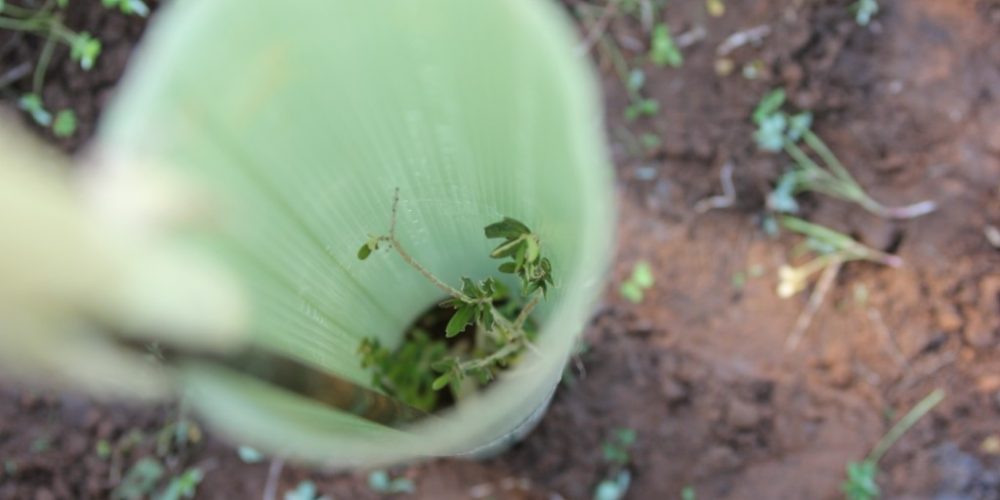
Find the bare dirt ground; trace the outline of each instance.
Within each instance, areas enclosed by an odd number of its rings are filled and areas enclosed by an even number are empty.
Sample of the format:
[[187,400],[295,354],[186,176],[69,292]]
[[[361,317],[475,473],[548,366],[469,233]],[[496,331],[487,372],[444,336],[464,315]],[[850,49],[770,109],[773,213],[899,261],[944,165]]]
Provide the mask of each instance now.
[[[599,448],[613,428],[628,427],[639,433],[629,466],[634,478],[628,499],[678,498],[690,485],[700,498],[839,498],[846,462],[862,459],[897,417],[936,387],[946,390],[946,400],[907,434],[883,459],[879,483],[889,498],[1000,499],[1000,254],[983,232],[1000,221],[1000,6],[996,0],[884,0],[877,18],[866,28],[856,25],[845,1],[727,1],[723,17],[708,16],[703,2],[671,2],[664,16],[676,38],[685,40],[682,68],[645,67],[647,94],[660,102],[660,114],[628,123],[622,117],[627,95],[599,49],[591,51],[602,72],[620,193],[619,253],[614,278],[586,336],[590,346],[537,430],[503,456],[481,462],[441,460],[391,471],[414,480],[417,498],[589,498],[606,470]],[[160,456],[172,474],[196,465],[206,473],[197,498],[258,498],[266,485],[269,464],[243,464],[231,446],[206,435],[157,450],[157,434],[177,419],[178,409],[96,404],[77,396],[6,389],[0,395],[0,498],[104,498],[133,463],[143,456]],[[889,269],[866,263],[846,264],[798,348],[787,351],[785,342],[809,295],[780,300],[775,293],[777,267],[787,262],[797,237],[768,237],[759,225],[764,198],[789,160],[756,150],[749,116],[761,95],[775,86],[787,89],[792,105],[815,112],[815,128],[875,198],[900,204],[931,198],[941,205],[937,212],[912,221],[885,221],[847,203],[820,197],[807,198],[803,215],[905,259],[904,269]],[[73,21],[107,37],[110,55],[91,73],[79,72],[63,54],[49,79],[44,97],[76,108],[82,123],[79,137],[58,144],[74,152],[88,135],[143,26],[95,7],[81,8]],[[323,472],[287,465],[278,479],[282,492],[309,478],[331,498],[376,498],[363,473]],[[614,16],[605,31],[630,60],[645,52],[648,38],[638,20]],[[640,259],[650,262],[657,280],[640,305],[623,300],[617,287]],[[727,54],[737,70],[723,77],[717,69],[718,48],[731,34],[766,25],[768,34]],[[692,208],[702,198],[721,194],[720,171],[732,164],[736,196],[732,207],[700,213]],[[26,39],[0,54],[0,70],[38,47]],[[632,144],[643,131],[658,136],[661,144],[643,149]],[[101,459],[94,449],[101,439],[113,444],[109,456]],[[582,12],[584,0],[564,0],[570,12]],[[741,73],[744,64],[758,68],[752,80]],[[590,33],[595,23],[582,21],[581,33]]]

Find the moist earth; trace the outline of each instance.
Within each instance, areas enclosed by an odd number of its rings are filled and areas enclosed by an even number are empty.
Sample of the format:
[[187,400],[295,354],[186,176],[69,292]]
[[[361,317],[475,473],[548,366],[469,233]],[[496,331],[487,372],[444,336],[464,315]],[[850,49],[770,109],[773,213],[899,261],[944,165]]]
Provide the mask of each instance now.
[[[987,236],[1000,222],[1000,2],[992,0],[882,0],[880,12],[867,27],[857,25],[846,1],[725,1],[725,15],[709,16],[703,2],[670,2],[663,16],[685,55],[681,68],[660,68],[641,62],[649,40],[641,20],[613,15],[603,33],[646,73],[645,94],[661,104],[656,117],[624,120],[627,94],[606,53],[596,46],[589,50],[601,71],[619,195],[619,248],[613,278],[585,334],[588,348],[571,363],[566,378],[538,429],[503,455],[482,462],[442,460],[390,470],[415,482],[414,498],[586,499],[609,470],[600,447],[616,428],[635,428],[639,437],[631,450],[629,499],[678,498],[688,486],[701,498],[839,498],[846,463],[861,460],[900,415],[937,387],[948,397],[894,446],[880,464],[879,486],[888,498],[1000,499],[1000,254]],[[376,498],[364,472],[326,472],[270,461],[244,464],[231,446],[189,422],[180,441],[174,439],[180,410],[176,404],[151,407],[95,402],[81,396],[24,389],[7,382],[0,393],[0,498],[104,498],[142,457],[159,457],[171,476],[196,466],[205,473],[196,498],[260,498],[272,470],[280,493],[309,478],[330,498]],[[873,197],[890,205],[933,199],[941,207],[932,214],[910,221],[886,221],[842,201],[806,196],[802,215],[906,260],[901,270],[853,262],[843,268],[796,350],[787,350],[785,341],[807,303],[808,292],[786,300],[776,296],[777,269],[791,259],[795,236],[770,237],[761,227],[764,199],[790,160],[757,150],[749,117],[760,96],[776,86],[787,90],[792,107],[814,112],[815,128]],[[96,34],[105,42],[105,52],[92,72],[80,71],[64,51],[57,51],[42,95],[53,108],[72,107],[81,121],[77,135],[66,140],[38,133],[70,154],[82,151],[146,23],[105,10],[96,2],[72,2],[67,24]],[[0,73],[37,56],[39,41],[0,31]],[[617,287],[643,259],[651,264],[656,282],[638,305],[621,298]],[[581,35],[592,33],[604,4],[564,0],[562,4],[579,18]],[[720,67],[720,48],[731,35],[764,26],[761,37],[723,54],[733,72]],[[723,194],[724,173],[731,170],[734,195],[719,210],[695,210],[700,200]],[[659,144],[640,144],[643,133],[656,135]],[[25,90],[15,84],[4,98]]]

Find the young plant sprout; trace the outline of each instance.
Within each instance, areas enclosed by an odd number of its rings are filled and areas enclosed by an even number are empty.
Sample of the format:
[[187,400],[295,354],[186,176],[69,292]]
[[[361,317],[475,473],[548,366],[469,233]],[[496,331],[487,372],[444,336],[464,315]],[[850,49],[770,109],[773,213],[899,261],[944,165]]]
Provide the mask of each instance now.
[[683,56],[676,44],[666,24],[661,23],[655,26],[652,32],[651,45],[649,56],[650,60],[657,66],[663,66],[668,65],[674,68],[678,68],[682,66],[683,62]]
[[[36,62],[33,66],[31,91],[21,96],[19,100],[19,107],[28,114],[37,125],[44,127],[53,126],[53,133],[60,138],[71,136],[76,131],[76,117],[71,110],[61,110],[54,121],[51,112],[46,109],[40,96],[43,88],[45,75],[57,45],[62,44],[69,48],[70,58],[87,71],[93,68],[102,50],[101,42],[88,32],[77,32],[70,29],[63,23],[63,9],[68,6],[68,0],[59,0],[47,2],[40,8],[28,8],[10,4],[0,0],[0,30],[20,31],[38,36],[44,39],[44,44]],[[124,13],[145,16],[149,13],[149,8],[140,0],[101,0],[105,7],[116,7]]]
[[42,101],[39,95],[33,94],[26,94],[20,98],[18,104],[19,108],[29,114],[38,125],[48,127],[52,122],[52,116],[50,112],[44,108]]
[[75,132],[77,128],[77,118],[74,112],[70,109],[64,109],[57,113],[52,123],[52,130],[54,135],[59,138],[71,137]]
[[881,493],[876,481],[878,472],[878,463],[886,453],[906,432],[945,398],[944,390],[937,389],[926,396],[920,401],[882,437],[866,458],[860,462],[851,462],[847,464],[846,469],[847,478],[842,485],[842,489],[846,497],[850,500],[873,500],[879,498]]
[[[439,306],[445,309],[453,309],[442,338],[436,338],[422,328],[414,328],[395,351],[390,351],[374,338],[363,339],[358,351],[364,368],[373,368],[373,386],[416,408],[430,412],[442,403],[437,392],[448,386],[455,400],[491,382],[499,371],[515,363],[526,348],[530,347],[536,331],[529,317],[553,283],[550,260],[542,256],[540,238],[520,221],[507,217],[484,228],[485,238],[503,240],[490,254],[491,258],[503,260],[497,271],[517,276],[520,284],[519,294],[513,294],[498,278],[490,277],[478,282],[463,276],[461,288],[457,288],[447,284],[414,259],[400,242],[395,233],[399,197],[397,189],[393,202],[389,234],[371,237],[358,249],[358,259],[365,260],[382,247],[391,248],[406,263],[448,296]],[[453,339],[468,330],[473,325],[473,339]]]
[[858,25],[867,26],[871,20],[879,11],[879,6],[876,0],[857,0],[851,7],[855,15],[855,19]]
[[320,494],[316,486],[312,481],[304,480],[297,485],[295,489],[287,491],[284,496],[284,500],[330,500],[330,497]]
[[609,468],[604,478],[597,486],[594,491],[594,500],[621,500],[627,492],[631,482],[631,474],[627,467],[631,459],[630,449],[637,439],[637,434],[635,430],[628,428],[619,428],[614,430],[612,435],[602,444],[602,458]]
[[[764,96],[751,117],[758,128],[753,137],[761,149],[772,152],[785,151],[795,162],[794,168],[782,175],[767,201],[770,210],[782,213],[797,213],[799,208],[795,196],[801,192],[812,191],[857,204],[876,215],[887,218],[904,219],[919,217],[935,210],[937,205],[932,201],[924,201],[904,207],[892,207],[881,204],[868,195],[820,137],[811,130],[812,116],[808,111],[790,115],[781,110],[786,98],[784,90],[777,89]],[[818,162],[804,149],[803,145],[818,157]]]
[[807,236],[806,247],[819,255],[812,260],[795,268],[786,264],[779,269],[779,284],[776,293],[783,298],[788,298],[805,289],[808,284],[810,277],[832,265],[839,265],[848,261],[865,260],[892,267],[900,267],[904,264],[900,257],[873,249],[858,242],[849,236],[820,225],[814,224],[792,216],[781,216],[779,220],[782,226],[790,230]]
[[641,117],[646,117],[655,116],[659,111],[660,107],[659,103],[656,99],[644,97],[642,91],[645,84],[645,73],[639,68],[634,68],[623,78],[627,94],[629,98],[629,103],[624,112],[626,120],[631,122]]
[[576,10],[586,24],[591,24],[590,30],[582,46],[582,53],[588,52],[591,47],[596,47],[604,60],[609,62],[614,72],[621,82],[628,98],[628,104],[624,111],[625,121],[632,122],[639,118],[656,116],[660,109],[659,102],[655,99],[645,97],[642,92],[645,82],[645,72],[639,67],[630,68],[630,64],[613,38],[606,31],[613,17],[618,13],[633,17],[640,21],[645,32],[650,33],[650,48],[648,56],[653,63],[659,66],[667,64],[677,67],[682,64],[683,58],[672,38],[666,25],[661,24],[654,27],[652,21],[658,17],[658,13],[665,5],[663,0],[618,0],[609,2],[596,14],[592,12],[594,6],[582,2]]
[[648,262],[644,261],[639,261],[635,265],[629,279],[622,283],[620,290],[621,295],[632,303],[640,303],[644,300],[645,291],[653,286],[655,282],[652,270]]
[[102,5],[106,8],[116,8],[125,15],[136,15],[142,17],[147,17],[151,9],[141,0],[101,0]]

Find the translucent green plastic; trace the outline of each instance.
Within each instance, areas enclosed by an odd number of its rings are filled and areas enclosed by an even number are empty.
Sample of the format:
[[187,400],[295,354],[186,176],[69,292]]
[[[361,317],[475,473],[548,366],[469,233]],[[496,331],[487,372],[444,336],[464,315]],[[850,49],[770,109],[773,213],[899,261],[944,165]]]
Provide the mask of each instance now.
[[390,344],[398,342],[407,324],[442,295],[394,254],[381,251],[362,263],[354,255],[367,236],[388,231],[393,191],[400,188],[399,237],[417,259],[448,283],[497,274],[482,227],[507,215],[522,220],[540,235],[553,264],[556,286],[538,314],[543,323],[538,349],[488,390],[441,416],[404,430],[391,430],[277,390],[219,367],[192,363],[180,369],[182,390],[210,422],[239,442],[305,459],[352,465],[474,452],[502,440],[548,399],[601,290],[613,239],[613,183],[604,143],[601,114],[590,69],[575,52],[575,34],[557,6],[542,0],[315,0],[293,2],[229,0],[173,0],[159,14],[115,102],[101,125],[98,147],[134,161],[136,169],[154,164],[177,172],[212,196],[215,227],[176,236],[210,254],[239,277],[253,311],[251,341],[364,384],[371,382],[355,353],[360,339],[373,335]]

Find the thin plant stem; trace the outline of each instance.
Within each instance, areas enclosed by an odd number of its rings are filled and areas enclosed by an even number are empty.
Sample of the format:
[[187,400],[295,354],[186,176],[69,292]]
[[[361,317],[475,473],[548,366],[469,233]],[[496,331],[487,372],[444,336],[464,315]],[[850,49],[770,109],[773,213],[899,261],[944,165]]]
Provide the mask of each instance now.
[[825,163],[830,167],[834,174],[843,180],[854,185],[858,185],[856,181],[846,168],[826,145],[824,141],[811,130],[806,130],[802,137],[805,143],[816,152]]
[[577,52],[579,56],[585,56],[603,35],[614,16],[616,12],[617,0],[609,0],[607,4],[602,10],[600,17],[590,27],[587,34],[582,42],[578,45]]
[[23,20],[7,17],[0,17],[0,29],[6,29],[19,31],[36,32],[44,29],[44,25],[39,25],[38,22],[31,20]]
[[53,19],[51,22],[51,32],[61,38],[63,42],[70,46],[72,46],[78,35],[64,26],[59,20]]
[[50,15],[55,6],[54,0],[49,0],[40,9],[31,9],[9,4],[5,4],[1,10],[5,14],[9,14],[13,16],[24,18],[31,20],[44,18]]
[[805,279],[835,264],[844,262],[852,259],[847,258],[846,252],[840,251],[821,255],[814,258],[808,262],[794,269]]
[[32,89],[35,94],[41,94],[45,74],[47,70],[57,42],[55,38],[50,36],[46,40],[45,44],[40,55],[34,71],[32,83]]
[[541,291],[537,291],[528,303],[524,306],[515,320],[513,326],[516,331],[521,331],[527,319],[535,308],[539,303],[542,297]]
[[909,205],[897,207],[885,206],[871,197],[857,182],[846,168],[820,137],[811,131],[806,131],[803,135],[804,142],[817,153],[832,171],[834,175],[842,181],[844,185],[849,186],[852,194],[849,199],[855,201],[867,210],[882,217],[902,219],[915,218],[934,211],[937,207],[933,201],[924,201]]
[[460,291],[443,282],[420,264],[406,251],[395,236],[390,236],[387,240],[392,246],[404,261],[407,264],[419,272],[434,285],[450,296],[463,302],[475,302],[475,300],[465,295]]
[[520,340],[523,336],[513,340],[485,358],[476,359],[460,363],[458,367],[463,373],[491,366],[495,362],[508,356],[515,353],[523,347]]
[[395,192],[392,209],[389,235],[381,238],[390,243],[403,260],[403,261],[416,270],[437,287],[452,297],[463,302],[474,302],[474,300],[455,288],[442,281],[413,258],[405,249],[399,241],[395,233],[399,199],[399,191],[397,187]]
[[493,302],[493,297],[474,298],[467,295],[460,290],[447,284],[414,259],[401,243],[396,234],[399,206],[399,188],[394,193],[389,230],[388,234],[376,237],[378,241],[388,243],[406,264],[416,270],[436,287],[454,299],[465,304],[476,305],[489,305],[495,327],[486,330],[477,320],[476,326],[475,345],[480,347],[483,342],[483,334],[489,335],[496,341],[504,344],[501,348],[485,357],[457,363],[456,369],[463,374],[480,369],[490,367],[499,361],[526,348],[535,349],[530,343],[524,330],[524,323],[543,297],[542,291],[537,291],[521,310],[513,322],[497,309]]
[[605,34],[600,37],[599,43],[607,53],[612,63],[612,67],[619,78],[622,84],[629,93],[630,98],[635,98],[635,93],[630,89],[628,84],[629,76],[628,63],[614,42],[609,40],[608,36]]
[[785,345],[786,351],[791,351],[795,350],[808,329],[823,303],[826,296],[833,285],[845,260],[841,257],[837,257],[825,264],[825,269],[810,298],[805,309],[797,319],[792,331],[787,338]]
[[[412,256],[403,246],[398,239],[395,232],[398,213],[399,191],[397,187],[394,196],[391,217],[389,235],[378,238],[389,243],[406,264],[415,269],[435,286],[451,297],[462,302],[474,304],[479,303],[490,303],[495,320],[500,324],[508,329],[514,329],[514,325],[501,313],[493,306],[490,298],[476,299],[468,296],[459,290],[447,284],[418,262]],[[515,335],[521,329],[516,329]]]
[[905,433],[936,406],[945,398],[945,392],[941,389],[936,389],[925,397],[919,402],[899,421],[881,438],[868,456],[866,460],[870,461],[877,464],[885,454],[901,437]]
[[841,180],[827,170],[823,168],[811,158],[796,144],[790,140],[786,140],[784,144],[785,151],[795,160],[799,167],[822,179],[822,180],[834,184]]

